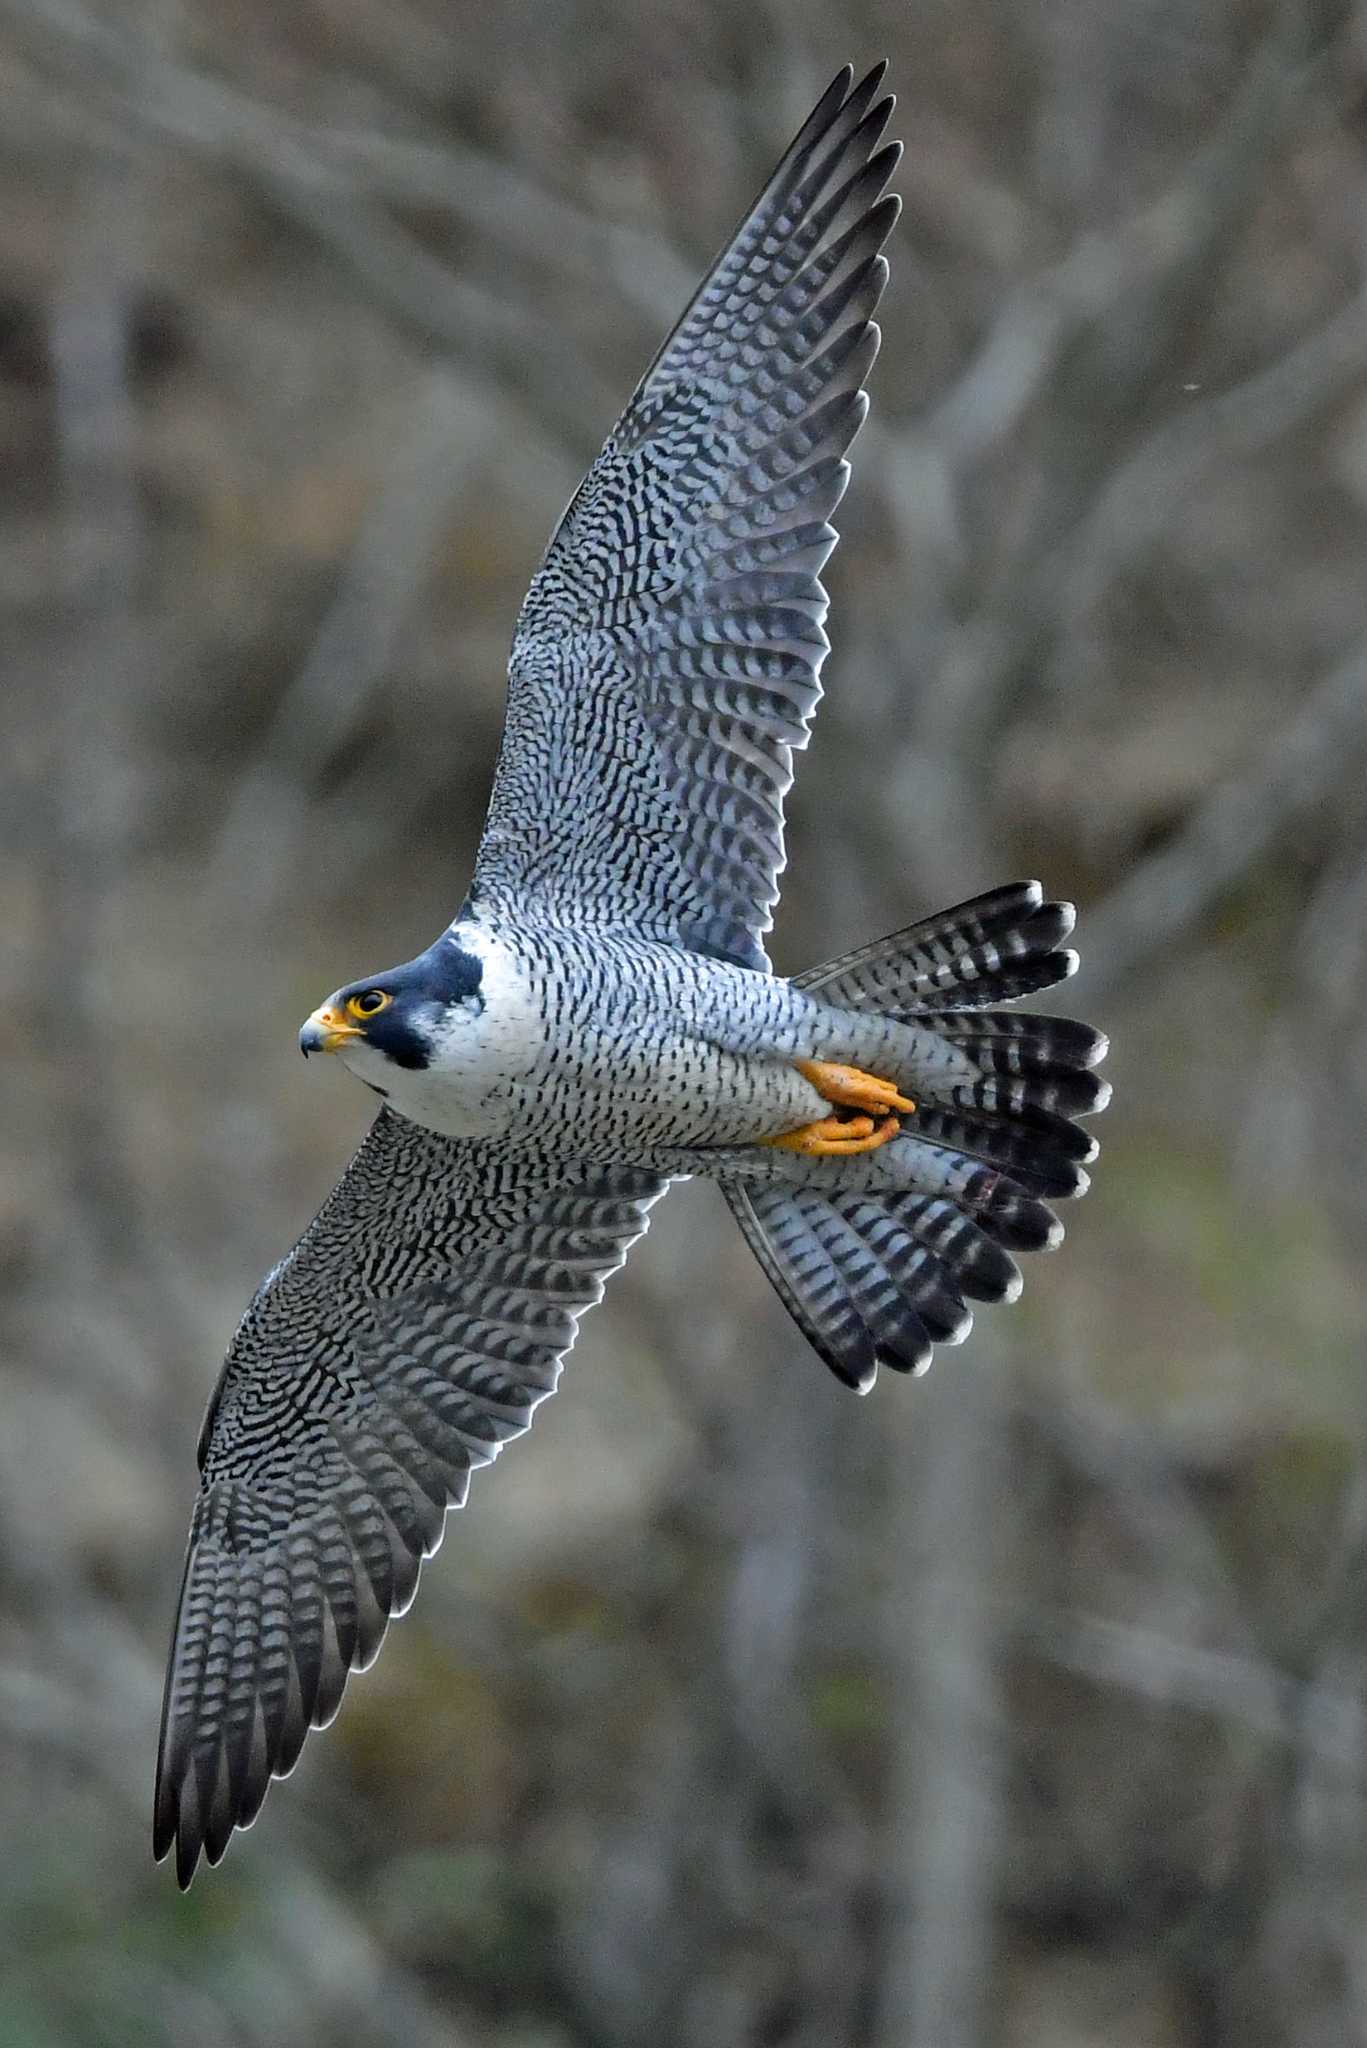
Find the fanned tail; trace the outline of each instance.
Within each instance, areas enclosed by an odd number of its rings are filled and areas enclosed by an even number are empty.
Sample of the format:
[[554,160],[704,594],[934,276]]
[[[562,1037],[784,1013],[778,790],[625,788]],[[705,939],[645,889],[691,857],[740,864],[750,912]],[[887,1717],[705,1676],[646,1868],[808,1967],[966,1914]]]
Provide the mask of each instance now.
[[[1072,931],[1076,913],[1070,903],[1045,903],[1041,883],[1028,881],[1003,886],[793,978],[795,985],[834,1005],[908,1018],[939,1012],[974,1011],[1050,987],[1076,972],[1078,955],[1060,944]],[[1057,1020],[1010,1015],[999,1023],[1020,1036],[1052,1026]],[[1106,1039],[1084,1025],[1069,1025],[1066,1031],[1084,1035],[1093,1048],[1088,1065],[1105,1056]]]
[[976,1073],[921,1097],[894,1144],[906,1181],[901,1192],[847,1193],[772,1183],[726,1182],[722,1189],[750,1246],[799,1327],[838,1378],[862,1392],[872,1385],[879,1362],[906,1373],[926,1370],[935,1343],[959,1343],[973,1326],[969,1301],[1014,1301],[1023,1283],[1013,1252],[1054,1248],[1063,1230],[1048,1202],[1084,1193],[1097,1145],[1072,1119],[1104,1109],[1110,1086],[1092,1071],[1108,1050],[1104,1035],[1084,1023],[996,1008],[1071,976],[1079,957],[1063,944],[1074,926],[1072,905],[1046,902],[1039,882],[1023,882],[997,889],[795,978],[795,984],[833,1006],[916,1022],[943,1037]]

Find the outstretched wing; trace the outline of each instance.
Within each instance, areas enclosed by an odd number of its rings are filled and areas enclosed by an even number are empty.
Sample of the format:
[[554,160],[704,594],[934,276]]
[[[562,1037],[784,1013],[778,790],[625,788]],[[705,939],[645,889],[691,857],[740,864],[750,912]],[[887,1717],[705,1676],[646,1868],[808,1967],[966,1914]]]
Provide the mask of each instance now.
[[851,89],[848,67],[826,92],[658,356],[565,514],[527,595],[514,640],[504,743],[473,892],[487,901],[635,925],[662,939],[760,967],[783,859],[783,801],[792,779],[792,750],[805,746],[827,646],[822,568],[838,536],[829,523],[849,478],[845,454],[868,408],[862,387],[880,340],[873,316],[888,274],[880,250],[899,208],[884,191],[901,149],[879,143],[894,100],[878,97],[882,65]]
[[324,1726],[336,1712],[348,1674],[373,1659],[390,1618],[410,1603],[423,1559],[438,1547],[448,1506],[463,1504],[471,1472],[529,1425],[535,1405],[553,1390],[580,1318],[624,1259],[666,1182],[631,1168],[541,1168],[501,1148],[444,1139],[383,1110],[352,1164],[304,1238],[264,1283],[236,1333],[200,1439],[201,1488],[194,1514],[165,1693],[155,1801],[154,1848],[159,1858],[175,1843],[179,1883],[188,1885],[201,1849],[216,1863],[234,1828],[252,1823],[273,1777],[291,1770],[310,1726]]

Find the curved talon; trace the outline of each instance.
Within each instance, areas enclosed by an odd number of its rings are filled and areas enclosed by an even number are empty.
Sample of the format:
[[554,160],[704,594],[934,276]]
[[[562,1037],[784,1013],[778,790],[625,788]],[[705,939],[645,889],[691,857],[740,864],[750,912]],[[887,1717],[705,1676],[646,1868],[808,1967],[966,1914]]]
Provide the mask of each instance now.
[[899,1119],[893,1114],[876,1126],[868,1115],[849,1118],[829,1117],[784,1134],[760,1139],[758,1143],[773,1148],[787,1150],[806,1156],[847,1156],[864,1153],[877,1149],[897,1135],[900,1129]]
[[834,1104],[866,1111],[883,1111],[894,1110],[906,1113],[914,1111],[915,1103],[901,1095],[893,1083],[850,1066],[814,1060],[800,1059],[795,1062],[796,1067],[824,1099]]
[[[886,1113],[876,1126],[872,1114],[834,1115],[807,1124],[795,1130],[759,1140],[760,1144],[809,1156],[845,1156],[876,1150],[900,1132],[899,1115]],[[844,1110],[911,1113],[916,1104],[900,1094],[893,1083],[850,1066],[801,1058],[793,1064],[823,1099]]]

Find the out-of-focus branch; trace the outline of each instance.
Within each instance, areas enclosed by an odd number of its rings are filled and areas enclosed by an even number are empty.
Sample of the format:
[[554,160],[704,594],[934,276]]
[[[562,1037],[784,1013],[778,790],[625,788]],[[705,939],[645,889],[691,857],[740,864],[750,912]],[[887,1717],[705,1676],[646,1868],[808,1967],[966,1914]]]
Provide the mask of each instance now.
[[1348,1689],[1333,1693],[1317,1686],[1313,1709],[1307,1712],[1298,1681],[1261,1658],[1180,1641],[1151,1629],[1073,1611],[1065,1615],[1026,1616],[1016,1631],[1022,1644],[1060,1666],[1100,1683],[1120,1686],[1157,1703],[1201,1711],[1235,1721],[1267,1740],[1300,1747],[1310,1729],[1316,1755],[1340,1769],[1359,1769],[1358,1705]]
[[[1050,573],[1059,579],[1065,633],[1076,634],[1122,567],[1156,538],[1175,508],[1187,499],[1213,464],[1249,460],[1333,404],[1360,381],[1367,366],[1367,294],[1364,290],[1347,302],[1316,330],[1272,364],[1230,389],[1167,418],[1109,478],[1083,528],[1065,544],[1060,564]],[[1057,666],[1067,671],[1066,653]]]
[[407,230],[362,195],[334,192],[288,173],[279,161],[266,157],[237,163],[279,210],[342,259],[402,329],[426,346],[436,346],[491,380],[501,393],[517,397],[572,447],[584,446],[587,419],[613,420],[617,401],[590,366],[578,360],[567,376],[567,340],[528,328],[520,308],[455,274]]
[[1107,322],[1120,317],[1129,335],[1154,327],[1141,353],[1150,363],[1159,333],[1169,332],[1180,288],[1205,270],[1214,246],[1249,204],[1253,171],[1266,157],[1315,74],[1314,65],[1295,61],[1303,35],[1284,9],[1257,51],[1217,130],[1158,198],[1122,223],[1085,232],[1061,259],[1010,295],[967,369],[921,427],[956,467],[977,462],[1010,433],[1058,366],[1064,350],[1088,329],[1103,337]]
[[996,1606],[987,1596],[995,1534],[1001,1370],[985,1333],[976,1332],[971,1370],[932,1380],[916,1404],[900,1399],[888,1412],[893,1436],[890,1553],[894,1563],[885,1618],[885,1654],[897,1709],[892,1717],[881,1973],[875,2038],[880,2048],[976,2048],[984,2036],[993,1965],[993,1905],[1001,1819],[995,1657]]
[[150,662],[138,611],[137,582],[146,550],[146,521],[134,463],[134,429],[127,360],[131,292],[142,225],[142,189],[136,177],[107,184],[91,172],[76,213],[50,326],[68,589],[73,609],[60,681],[48,857],[52,868],[44,929],[45,1029],[63,1064],[68,1207],[57,1236],[68,1280],[83,1254],[95,1264],[107,1308],[126,1317],[135,1334],[134,1355],[153,1360],[172,1353],[184,1332],[182,1293],[129,1172],[122,1104],[105,1041],[107,910],[126,866],[130,813],[139,781],[131,733]]
[[1110,988],[1142,968],[1157,951],[1169,949],[1267,856],[1289,829],[1361,773],[1362,752],[1367,743],[1367,645],[1360,645],[1325,677],[1252,764],[1211,793],[1169,845],[1148,858],[1090,914],[1082,977],[1089,996]]
[[116,109],[145,135],[228,161],[278,209],[341,257],[393,316],[422,342],[441,346],[524,398],[532,385],[538,411],[577,445],[587,418],[612,419],[617,402],[586,363],[565,379],[565,340],[529,331],[519,307],[454,273],[388,212],[381,201],[443,207],[494,242],[575,280],[598,269],[647,315],[641,344],[681,301],[687,267],[646,230],[600,226],[523,175],[465,146],[450,150],[366,131],[333,132],[327,125],[300,121],[164,57],[150,55],[70,0],[30,0],[18,22],[39,63],[53,70],[56,89],[68,96],[76,79],[96,105]]
[[419,387],[404,431],[396,439],[392,459],[309,655],[280,699],[260,746],[258,763],[245,774],[233,797],[211,862],[210,888],[243,919],[252,920],[269,907],[273,892],[293,873],[307,823],[309,789],[356,730],[389,670],[403,623],[430,569],[435,548],[464,478],[500,422],[495,413],[473,431],[445,376],[434,371]]
[[[67,1775],[89,1780],[141,1836],[150,1796],[149,1737],[154,1728],[161,1676],[111,1606],[67,1586],[54,1593],[66,1610],[50,1611],[44,1636],[47,1665],[16,1666],[0,1671],[0,1743],[58,1761]],[[418,2048],[460,2048],[464,2035],[434,2009],[415,1980],[383,1953],[345,1899],[286,1843],[278,1841],[251,1910],[259,1951],[285,1973],[289,1996],[320,2020],[329,2015],[353,2037],[380,2044],[399,2039]],[[280,1985],[258,1985],[248,1976],[222,1985],[222,2006],[238,2025],[265,2020],[261,2039],[281,2038]],[[154,1882],[174,1883],[165,1868]]]
[[1259,175],[1316,72],[1301,57],[1302,31],[1283,10],[1257,48],[1214,133],[1157,199],[1120,224],[1085,232],[1059,262],[1012,294],[965,375],[923,424],[921,433],[953,475],[962,477],[1002,444],[1047,389],[1052,393],[1038,475],[1006,531],[991,540],[1003,563],[989,586],[988,604],[926,705],[927,730],[949,756],[962,753],[977,764],[983,736],[1012,677],[1022,671],[1051,620],[1057,596],[1047,567],[1058,536],[1072,531],[1129,433],[1142,399],[1163,379],[1195,300],[1208,289],[1217,250],[1255,202]]
[[669,246],[658,233],[586,214],[508,164],[446,137],[439,145],[373,131],[297,126],[300,136],[323,158],[360,177],[372,192],[396,203],[439,207],[464,224],[485,233],[496,247],[521,254],[577,283],[594,274],[603,276],[652,325],[674,319],[696,284],[695,266]]
[[[1281,1181],[1321,1187],[1348,1244],[1358,1242],[1365,1189],[1361,1172],[1360,1132],[1367,1093],[1367,1062],[1361,1024],[1367,975],[1367,796],[1360,779],[1343,781],[1336,792],[1333,840],[1294,937],[1295,972],[1283,977],[1249,1092],[1252,1111],[1241,1130],[1235,1160],[1243,1184],[1251,1191],[1267,1183],[1270,1171]],[[1289,1085],[1288,1062],[1297,1064],[1299,1085]],[[1310,1060],[1298,1056],[1312,1047]]]
[[1211,1611],[1219,1615],[1223,1635],[1251,1657],[1259,1648],[1226,1559],[1160,1436],[1103,1401],[1069,1374],[1048,1403],[1031,1404],[1030,1417],[1078,1473],[1105,1491],[1112,1506],[1157,1560],[1178,1567]]
[[64,494],[67,583],[79,612],[71,637],[70,671],[59,699],[67,714],[59,740],[50,1002],[51,1024],[79,1072],[76,1098],[101,1128],[87,1130],[73,1171],[78,1204],[100,1192],[92,1183],[109,1148],[99,1115],[106,1096],[99,1085],[97,972],[100,903],[122,861],[129,796],[125,720],[140,652],[133,586],[144,547],[144,519],[132,468],[132,425],[125,361],[131,240],[136,237],[140,208],[132,186],[102,187],[92,179],[78,213],[50,326],[55,412]]
[[[889,441],[890,503],[909,553],[941,564],[943,631],[932,672],[917,689],[909,739],[887,787],[890,805],[914,818],[920,861],[930,878],[983,871],[983,784],[1006,704],[1035,686],[1057,626],[1059,591],[1054,558],[1082,521],[1153,392],[1171,375],[1186,325],[1209,288],[1216,257],[1261,191],[1259,174],[1316,72],[1305,60],[1303,27],[1283,10],[1257,47],[1214,132],[1157,198],[1117,225],[1083,232],[1059,261],[1012,292],[963,376],[917,428]],[[1039,450],[1007,502],[991,493],[991,528],[975,532],[970,518],[976,476],[1034,413],[1039,419]],[[973,605],[965,614],[962,592],[978,571]]]

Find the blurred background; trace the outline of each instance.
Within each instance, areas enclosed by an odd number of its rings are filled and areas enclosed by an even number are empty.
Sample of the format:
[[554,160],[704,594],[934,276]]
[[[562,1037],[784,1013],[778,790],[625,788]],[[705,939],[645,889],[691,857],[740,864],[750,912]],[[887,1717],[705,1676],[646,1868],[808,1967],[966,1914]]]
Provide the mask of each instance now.
[[[1364,1674],[1367,1502],[1361,1253],[1367,1195],[1367,9],[1208,0],[292,0],[1,0],[0,24],[0,609],[5,951],[0,1516],[0,2048],[143,2044],[461,2048],[1273,2048],[1367,2039]],[[839,62],[888,55],[907,147],[880,365],[834,563],[829,697],[797,789],[775,963],[788,972],[998,881],[1033,872],[1080,903],[1085,970],[1064,1003],[1114,1034],[1104,1159],[1064,1247],[927,1379],[850,1397],[802,1346],[709,1187],[672,1195],[526,1440],[476,1483],[411,1616],[251,1834],[183,1900],[147,1842],[157,1710],[203,1407],[240,1308],[331,1186],[370,1115],[353,1081],[298,1061],[296,1025],[329,988],[427,944],[463,895],[495,753],[515,608],[556,515],[700,271]]]

